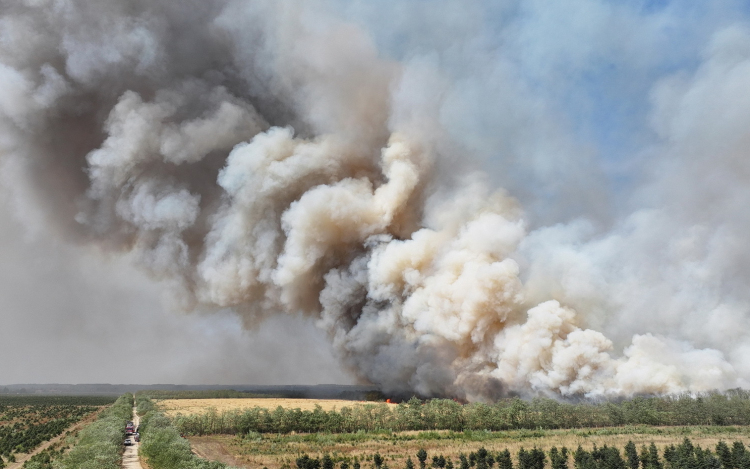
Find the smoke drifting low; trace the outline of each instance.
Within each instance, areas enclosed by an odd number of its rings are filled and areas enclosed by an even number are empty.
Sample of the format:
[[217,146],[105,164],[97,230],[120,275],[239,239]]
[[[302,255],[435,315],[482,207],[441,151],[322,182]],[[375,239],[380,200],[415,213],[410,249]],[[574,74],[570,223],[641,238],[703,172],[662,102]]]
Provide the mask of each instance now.
[[[509,91],[504,106],[518,118],[497,123],[500,141],[478,123],[457,118],[473,110],[491,122],[491,113],[462,105],[482,106],[484,86],[456,73],[455,53],[436,42],[433,52],[396,54],[367,32],[366,9],[345,19],[329,2],[217,1],[206,2],[17,0],[4,3],[0,26],[0,143],[3,175],[25,220],[39,229],[109,252],[129,252],[139,265],[169,287],[174,304],[181,309],[232,309],[248,328],[270,316],[306,314],[327,332],[342,363],[362,380],[381,385],[386,391],[490,400],[509,393],[573,396],[611,396],[720,389],[746,385],[750,369],[745,363],[750,300],[743,233],[750,221],[744,209],[748,105],[739,98],[750,73],[750,35],[739,26],[716,33],[694,75],[670,75],[653,87],[652,127],[658,136],[644,153],[656,161],[621,216],[607,207],[603,178],[590,164],[592,153],[564,134],[568,127],[528,88],[510,60],[478,74]],[[510,192],[499,189],[471,158],[494,151],[504,155],[497,164]],[[470,51],[475,38],[455,39]],[[579,219],[568,221],[580,205]]]

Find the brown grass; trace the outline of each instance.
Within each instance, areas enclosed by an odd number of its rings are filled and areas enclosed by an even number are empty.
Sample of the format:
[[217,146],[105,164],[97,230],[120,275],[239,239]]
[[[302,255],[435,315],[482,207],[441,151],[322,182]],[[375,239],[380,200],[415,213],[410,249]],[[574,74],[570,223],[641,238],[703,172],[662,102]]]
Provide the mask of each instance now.
[[274,409],[280,406],[291,409],[298,408],[302,410],[313,410],[318,405],[327,411],[344,407],[350,407],[364,404],[364,402],[344,400],[302,399],[268,398],[221,398],[219,399],[170,399],[157,401],[157,407],[170,417],[179,414],[188,415],[204,413],[210,408],[214,408],[219,412],[233,410],[249,409],[255,407]]

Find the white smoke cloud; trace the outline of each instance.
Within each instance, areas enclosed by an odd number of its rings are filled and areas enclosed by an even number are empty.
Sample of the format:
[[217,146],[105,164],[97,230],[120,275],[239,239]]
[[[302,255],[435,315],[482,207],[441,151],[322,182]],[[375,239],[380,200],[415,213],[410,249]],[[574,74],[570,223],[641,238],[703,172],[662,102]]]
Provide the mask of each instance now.
[[[750,376],[743,362],[750,302],[742,287],[749,275],[742,235],[749,222],[744,210],[745,103],[750,37],[742,26],[726,26],[720,13],[705,16],[712,37],[696,70],[654,72],[664,39],[657,31],[679,15],[671,9],[644,16],[632,7],[583,0],[564,11],[533,2],[492,8],[477,1],[465,10],[446,0],[447,11],[416,20],[419,10],[405,9],[401,37],[397,27],[369,34],[373,10],[356,2],[336,14],[330,2],[240,2],[216,0],[188,12],[168,3],[102,2],[93,7],[82,2],[12,3],[0,25],[0,151],[20,205],[38,205],[50,231],[115,252],[130,251],[137,264],[172,286],[175,305],[185,309],[232,309],[249,328],[269,316],[306,314],[328,333],[341,361],[360,378],[380,385],[388,392],[452,395],[472,400],[493,399],[505,393],[601,396],[704,391],[745,385]],[[651,90],[651,141],[636,159],[652,158],[646,183],[634,185],[628,198],[605,189],[608,168],[597,166],[596,144],[581,137],[589,130],[568,113],[572,103],[589,103],[584,95],[564,95],[578,76],[591,72],[612,56],[637,71],[628,92]],[[461,33],[449,41],[431,29],[430,21]],[[554,21],[586,12],[569,29]],[[498,155],[489,177],[479,168]],[[497,14],[497,25],[485,22],[484,12]],[[633,44],[627,39],[640,29],[646,32]],[[409,44],[397,48],[388,32]],[[15,47],[26,33],[32,46]]]

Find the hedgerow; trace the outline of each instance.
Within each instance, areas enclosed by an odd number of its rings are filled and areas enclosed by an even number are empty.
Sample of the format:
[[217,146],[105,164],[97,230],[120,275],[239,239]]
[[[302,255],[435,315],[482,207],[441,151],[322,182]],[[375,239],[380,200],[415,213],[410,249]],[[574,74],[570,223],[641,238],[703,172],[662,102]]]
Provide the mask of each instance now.
[[119,469],[121,461],[125,424],[131,419],[133,400],[133,394],[124,394],[111,407],[103,411],[97,420],[83,429],[80,433],[78,442],[66,455],[54,463],[55,469]]
[[142,415],[140,426],[141,441],[140,446],[140,455],[145,458],[152,469],[232,469],[220,462],[204,460],[194,455],[191,451],[189,442],[181,436],[179,432],[165,415],[157,411],[151,400],[145,397],[138,397],[137,402],[138,415]]
[[219,412],[210,409],[202,414],[177,416],[173,423],[181,433],[189,435],[267,433],[314,433],[319,432],[342,433],[389,431],[449,430],[459,432],[479,430],[498,431],[525,429],[533,430],[546,429],[613,427],[628,425],[672,426],[683,425],[704,425],[709,426],[750,425],[750,392],[738,390],[727,393],[715,393],[698,396],[688,395],[646,398],[640,397],[619,402],[590,402],[568,403],[542,398],[526,401],[517,398],[501,400],[493,404],[476,403],[463,404],[447,399],[434,399],[423,401],[415,397],[398,405],[378,404],[364,404],[327,411],[318,406],[313,410],[256,407],[249,409]]

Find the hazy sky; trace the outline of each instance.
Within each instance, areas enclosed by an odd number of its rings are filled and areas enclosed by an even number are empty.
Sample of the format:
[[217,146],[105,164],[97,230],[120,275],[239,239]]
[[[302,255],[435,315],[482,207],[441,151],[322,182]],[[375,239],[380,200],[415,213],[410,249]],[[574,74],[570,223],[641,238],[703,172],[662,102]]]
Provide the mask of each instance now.
[[333,358],[326,336],[307,321],[278,317],[263,323],[257,331],[244,330],[236,316],[225,314],[205,316],[167,311],[163,306],[160,287],[123,259],[105,258],[87,250],[62,243],[52,238],[36,236],[23,227],[11,216],[7,200],[3,197],[0,213],[4,222],[0,237],[0,384],[29,383],[110,383],[141,384],[164,383],[193,384],[291,384],[350,383],[351,379]]

